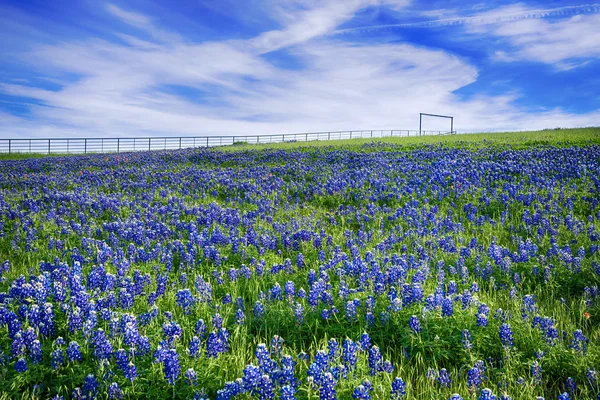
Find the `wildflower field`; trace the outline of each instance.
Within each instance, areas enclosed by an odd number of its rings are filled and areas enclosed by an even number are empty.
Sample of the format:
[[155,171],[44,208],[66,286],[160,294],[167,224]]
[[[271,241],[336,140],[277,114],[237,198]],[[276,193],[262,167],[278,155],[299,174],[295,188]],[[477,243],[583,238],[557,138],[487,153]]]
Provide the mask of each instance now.
[[79,399],[163,398],[210,399],[600,399],[600,129],[574,131],[360,141],[277,145],[38,158],[0,161],[0,398]]

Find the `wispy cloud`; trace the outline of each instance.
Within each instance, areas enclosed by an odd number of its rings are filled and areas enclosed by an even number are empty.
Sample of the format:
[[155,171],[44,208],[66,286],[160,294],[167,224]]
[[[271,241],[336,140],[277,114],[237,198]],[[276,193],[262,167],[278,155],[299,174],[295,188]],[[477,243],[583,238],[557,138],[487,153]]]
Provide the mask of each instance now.
[[538,20],[525,20],[502,24],[492,27],[490,34],[505,39],[510,46],[508,50],[496,53],[497,59],[503,61],[525,60],[541,62],[554,65],[560,69],[568,69],[587,64],[588,60],[600,57],[600,13],[591,15],[578,15],[565,20],[552,21]]
[[[440,27],[452,25],[487,25],[524,20],[591,14],[600,13],[600,3],[568,6],[540,9],[533,9],[521,4],[517,4],[467,16],[459,16],[444,18],[436,18],[413,22],[388,24],[371,25],[362,27],[357,27],[337,30],[331,33],[337,35],[382,29],[399,28],[427,28]],[[456,12],[456,10],[445,10],[429,10],[421,12],[421,15],[438,17],[445,14]]]
[[107,4],[106,7],[107,11],[118,18],[123,22],[134,27],[141,29],[149,33],[153,38],[162,42],[176,42],[181,40],[180,36],[172,32],[169,32],[159,28],[155,25],[150,17],[139,13],[125,10],[113,4]]

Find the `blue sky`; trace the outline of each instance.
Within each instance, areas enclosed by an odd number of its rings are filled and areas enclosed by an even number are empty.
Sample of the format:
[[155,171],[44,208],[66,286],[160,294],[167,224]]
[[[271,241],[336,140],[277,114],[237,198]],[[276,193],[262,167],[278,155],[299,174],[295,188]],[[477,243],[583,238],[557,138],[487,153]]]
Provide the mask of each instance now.
[[[418,112],[454,115],[458,131],[493,131],[600,125],[600,4],[571,1],[496,1],[492,2],[381,0],[187,0],[172,2],[142,0],[105,2],[88,0],[2,0],[0,4],[0,137],[118,136],[247,134],[356,129],[418,129]],[[424,129],[445,129],[447,121],[427,120]]]

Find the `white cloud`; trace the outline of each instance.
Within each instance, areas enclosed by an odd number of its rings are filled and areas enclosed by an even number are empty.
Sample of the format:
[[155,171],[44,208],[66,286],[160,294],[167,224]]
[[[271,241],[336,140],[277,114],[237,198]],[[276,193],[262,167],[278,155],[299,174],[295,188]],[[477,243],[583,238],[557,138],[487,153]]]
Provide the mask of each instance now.
[[580,64],[586,60],[600,58],[600,13],[591,15],[578,15],[565,20],[550,21],[544,20],[524,20],[500,24],[492,28],[491,34],[505,39],[511,45],[511,50],[507,50],[504,55],[511,60],[522,60],[537,61],[549,64],[553,64],[560,68],[571,68]]

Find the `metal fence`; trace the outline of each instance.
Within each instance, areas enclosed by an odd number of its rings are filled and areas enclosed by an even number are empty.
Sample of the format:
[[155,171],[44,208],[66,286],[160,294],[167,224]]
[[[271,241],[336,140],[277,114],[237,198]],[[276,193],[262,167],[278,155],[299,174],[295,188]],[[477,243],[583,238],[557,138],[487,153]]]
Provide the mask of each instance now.
[[105,138],[36,138],[0,139],[0,153],[42,153],[47,154],[56,153],[60,154],[73,153],[100,153],[163,150],[231,145],[242,143],[255,144],[290,142],[303,142],[321,140],[333,140],[363,138],[404,137],[452,134],[457,132],[439,131],[397,130],[354,130],[352,131],[342,131],[253,135],[217,136],[153,137]]

